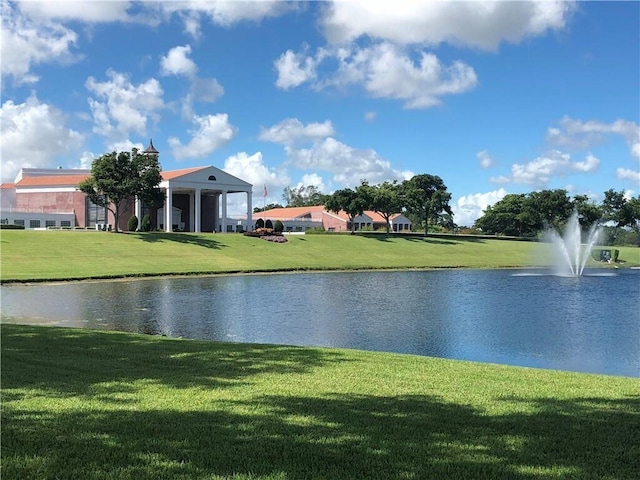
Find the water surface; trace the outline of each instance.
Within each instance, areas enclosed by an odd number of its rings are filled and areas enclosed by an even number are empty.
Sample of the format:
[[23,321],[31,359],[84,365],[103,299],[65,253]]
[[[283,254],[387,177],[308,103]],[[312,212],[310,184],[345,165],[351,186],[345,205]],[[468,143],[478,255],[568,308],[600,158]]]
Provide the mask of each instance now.
[[165,335],[175,337],[225,341],[338,347],[404,353],[505,364],[640,377],[640,270],[621,270],[615,275],[587,275],[576,279],[509,271],[443,270],[436,271],[351,272],[173,278],[38,285],[5,285],[1,287],[2,322],[45,324]]

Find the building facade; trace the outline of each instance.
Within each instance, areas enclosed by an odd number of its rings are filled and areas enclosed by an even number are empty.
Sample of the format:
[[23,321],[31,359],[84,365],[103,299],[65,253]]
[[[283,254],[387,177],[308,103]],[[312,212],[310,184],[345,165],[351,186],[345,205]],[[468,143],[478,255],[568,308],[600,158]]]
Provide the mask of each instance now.
[[[130,205],[120,214],[119,229],[126,230],[128,219],[135,214],[140,222],[145,214],[149,215],[152,228],[166,231],[213,232],[241,231],[252,225],[252,185],[213,166],[203,166],[178,170],[162,172],[162,180],[159,186],[165,193],[163,206],[145,205],[137,199],[131,199]],[[23,168],[13,182],[0,185],[0,223],[20,225],[26,228],[83,228],[108,230],[115,227],[113,214],[106,208],[92,203],[77,187],[80,182],[90,176],[91,170],[49,169],[35,169]],[[241,224],[228,218],[227,209],[228,195],[238,194],[246,197],[247,213]]]

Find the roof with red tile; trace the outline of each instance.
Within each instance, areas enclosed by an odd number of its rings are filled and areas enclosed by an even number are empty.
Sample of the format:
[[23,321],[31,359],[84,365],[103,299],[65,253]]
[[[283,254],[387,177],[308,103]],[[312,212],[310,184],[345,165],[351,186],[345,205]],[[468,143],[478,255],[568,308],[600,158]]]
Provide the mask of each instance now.
[[185,175],[199,171],[210,167],[206,166],[200,166],[198,167],[194,167],[176,170],[161,172],[163,180],[169,180]]
[[76,186],[90,175],[84,174],[73,174],[71,175],[49,175],[28,177],[24,177],[15,185],[19,187],[35,187],[40,186],[45,187],[68,186]]
[[[338,212],[338,213],[326,211],[324,205],[318,206],[294,207],[273,208],[264,212],[258,212],[254,214],[254,218],[287,219],[299,218],[309,214],[313,217],[317,217],[320,214],[327,214],[335,216],[345,221],[349,221],[349,216],[343,211]],[[371,218],[374,223],[385,223],[384,217],[378,213],[373,211],[365,211],[364,214]],[[398,213],[391,216],[392,219],[400,215]]]
[[1,184],[0,185],[0,189],[15,189],[15,183],[6,182]]

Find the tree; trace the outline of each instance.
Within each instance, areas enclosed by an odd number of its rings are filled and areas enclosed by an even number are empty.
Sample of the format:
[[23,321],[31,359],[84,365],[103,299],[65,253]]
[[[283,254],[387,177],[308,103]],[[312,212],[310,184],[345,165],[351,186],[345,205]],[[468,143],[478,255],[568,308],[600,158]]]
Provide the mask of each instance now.
[[129,207],[136,196],[145,203],[154,204],[162,200],[162,193],[158,186],[162,179],[160,171],[160,165],[156,155],[140,154],[136,148],[130,152],[113,152],[105,154],[95,159],[92,164],[91,175],[78,185],[78,189],[87,195],[94,204],[104,207],[113,213],[115,224],[115,231],[119,232],[119,220],[122,211]]
[[283,208],[282,204],[272,203],[262,207],[254,207],[253,209],[253,213],[258,213],[269,210],[279,208]]
[[364,193],[362,186],[355,190],[348,188],[336,191],[326,199],[325,204],[325,210],[336,213],[336,214],[343,210],[347,215],[351,226],[351,233],[355,233],[355,225],[354,218],[362,214],[367,207],[367,199]]
[[328,197],[329,196],[321,193],[317,186],[313,185],[305,186],[303,185],[298,187],[285,187],[283,191],[283,199],[288,207],[314,206],[323,205]]
[[582,227],[588,227],[600,221],[602,214],[601,208],[591,201],[587,195],[575,195],[572,202],[573,208],[578,214],[579,221]]
[[390,232],[390,219],[394,214],[401,213],[404,207],[404,198],[399,184],[395,180],[393,183],[385,182],[379,185],[369,187],[369,196],[371,201],[370,208],[381,215],[385,219],[386,225],[386,230],[387,236]]
[[572,202],[564,189],[555,189],[553,190],[543,190],[527,194],[519,218],[528,236],[533,236],[539,232],[551,227],[558,230],[567,222],[574,209]]
[[407,212],[420,220],[424,227],[426,236],[428,233],[429,224],[437,224],[443,214],[447,214],[453,217],[453,213],[449,204],[451,199],[451,195],[447,190],[446,186],[440,177],[427,174],[420,174],[402,182],[402,195],[404,196]]
[[500,234],[512,236],[520,236],[531,235],[528,225],[522,223],[522,218],[519,214],[523,211],[526,198],[526,194],[508,194],[492,206],[488,206],[484,211],[483,215],[475,221],[474,226],[486,234]]
[[602,203],[601,207],[604,220],[613,222],[617,228],[621,228],[630,227],[636,234],[636,243],[640,243],[640,195],[627,200],[623,191],[618,192],[612,189],[605,191],[605,197]]

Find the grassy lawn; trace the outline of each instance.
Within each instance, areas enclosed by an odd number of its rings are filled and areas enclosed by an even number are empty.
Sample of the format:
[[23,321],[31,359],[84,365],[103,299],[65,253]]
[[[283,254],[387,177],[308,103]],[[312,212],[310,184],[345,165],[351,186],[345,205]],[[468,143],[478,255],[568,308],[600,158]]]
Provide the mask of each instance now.
[[[120,234],[90,231],[18,231],[6,230],[1,232],[1,256],[0,281],[14,281],[120,277],[121,276],[272,271],[281,270],[395,268],[430,268],[453,267],[486,268],[533,266],[538,264],[540,256],[551,247],[547,244],[461,237],[443,239],[439,238],[410,237],[399,235],[376,238],[346,235],[317,235],[291,236],[286,244],[278,244],[240,235],[174,233]],[[640,265],[640,248],[620,247],[620,258],[626,266]]]
[[640,384],[638,379],[571,373],[482,364],[403,355],[329,349],[219,343],[48,327],[2,325],[2,479],[9,479],[401,479],[636,479],[640,470]]

